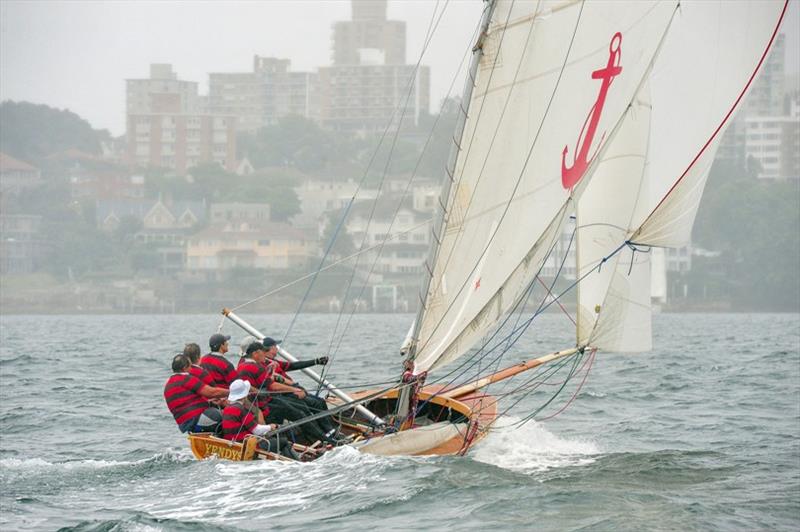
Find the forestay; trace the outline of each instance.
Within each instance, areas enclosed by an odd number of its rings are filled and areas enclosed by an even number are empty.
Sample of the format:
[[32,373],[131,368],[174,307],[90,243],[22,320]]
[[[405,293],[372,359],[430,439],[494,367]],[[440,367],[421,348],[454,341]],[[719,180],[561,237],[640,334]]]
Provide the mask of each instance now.
[[418,323],[415,350],[415,372],[429,370],[456,359],[478,342],[518,301],[541,266],[581,190],[595,169],[594,157],[614,135],[650,67],[652,59],[676,9],[678,2],[528,2],[498,1],[483,46],[484,53],[477,75],[457,158],[442,231],[437,236],[441,243],[432,268],[432,277]]
[[[649,85],[653,111],[646,105],[626,119],[625,126],[613,140],[578,205],[577,258],[579,276],[587,276],[578,286],[578,344],[619,352],[648,350],[651,344],[649,254],[635,252],[642,246],[681,246],[688,240],[710,167],[726,125],[747,91],[775,36],[787,2],[754,0],[734,2],[683,1],[655,62]],[[634,245],[616,254],[598,269],[599,262],[630,239]]]

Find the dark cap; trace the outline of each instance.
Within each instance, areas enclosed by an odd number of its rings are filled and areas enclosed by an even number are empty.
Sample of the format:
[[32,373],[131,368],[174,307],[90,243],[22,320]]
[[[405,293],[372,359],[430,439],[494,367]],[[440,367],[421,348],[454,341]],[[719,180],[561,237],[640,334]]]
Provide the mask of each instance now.
[[272,338],[268,337],[265,337],[262,341],[262,345],[266,348],[270,348],[273,346],[279,345],[281,342],[281,340],[276,340]]
[[266,349],[265,348],[261,343],[257,342],[253,342],[248,346],[246,350],[246,354],[247,356],[251,355],[257,351],[262,350]]
[[214,349],[220,346],[232,338],[230,336],[217,333],[212,335],[209,339],[209,348]]

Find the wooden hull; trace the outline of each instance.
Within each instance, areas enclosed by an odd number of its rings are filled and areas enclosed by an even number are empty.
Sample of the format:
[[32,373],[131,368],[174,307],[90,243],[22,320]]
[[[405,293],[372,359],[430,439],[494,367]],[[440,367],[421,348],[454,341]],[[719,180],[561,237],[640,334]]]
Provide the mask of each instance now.
[[[419,393],[420,414],[412,426],[394,434],[360,432],[358,426],[342,420],[341,425],[342,431],[355,437],[354,447],[365,453],[381,455],[457,455],[465,453],[473,444],[485,437],[497,415],[497,405],[494,397],[478,392],[471,392],[456,399],[435,394],[443,389],[439,386],[428,386]],[[257,459],[288,460],[282,456],[257,450],[257,438],[250,437],[242,444],[227,441],[207,433],[189,434],[190,445],[195,458],[202,459],[214,457],[227,460],[242,461]],[[372,408],[389,410],[397,400],[398,390],[391,390],[366,404]],[[375,391],[367,390],[353,394],[354,399],[370,395]]]

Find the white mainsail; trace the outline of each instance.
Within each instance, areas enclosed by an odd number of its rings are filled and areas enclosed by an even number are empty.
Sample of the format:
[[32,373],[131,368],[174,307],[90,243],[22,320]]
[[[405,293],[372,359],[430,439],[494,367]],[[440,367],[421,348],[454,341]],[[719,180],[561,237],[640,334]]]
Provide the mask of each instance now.
[[[619,352],[649,350],[651,343],[650,310],[649,253],[635,253],[637,246],[680,246],[688,240],[709,170],[725,126],[749,87],[776,33],[786,5],[785,1],[743,0],[738,2],[683,2],[660,51],[649,81],[653,113],[647,113],[647,130],[639,133],[641,137],[625,134],[645,125],[644,114],[638,124],[629,119],[625,131],[616,136],[578,204],[577,267],[580,276],[587,276],[578,286],[578,344]],[[597,270],[598,263],[630,239],[634,245],[616,254]]]
[[651,63],[679,2],[642,1],[629,3],[558,1],[531,2],[498,0],[483,46],[484,54],[477,75],[458,155],[442,231],[437,236],[440,243],[415,338],[415,371],[427,371],[458,358],[484,336],[518,301],[541,266],[581,190],[594,169],[593,158],[614,135],[650,68]]

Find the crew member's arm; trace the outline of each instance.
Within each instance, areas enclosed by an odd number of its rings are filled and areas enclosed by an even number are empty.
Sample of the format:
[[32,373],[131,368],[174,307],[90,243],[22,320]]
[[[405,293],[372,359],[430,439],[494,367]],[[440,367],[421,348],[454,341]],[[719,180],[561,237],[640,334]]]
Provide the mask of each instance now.
[[273,381],[270,383],[269,388],[270,391],[285,392],[289,392],[294,394],[300,399],[305,398],[306,394],[304,390],[291,386]]
[[197,392],[202,396],[209,399],[222,398],[227,397],[229,392],[227,389],[223,388],[215,387],[208,385],[202,385],[204,386]]
[[285,371],[290,371],[302,369],[316,365],[323,365],[327,364],[329,360],[327,356],[323,356],[314,359],[302,361],[292,362],[285,367]]
[[257,436],[261,436],[277,428],[277,424],[268,424],[258,423],[252,430],[253,434]]

